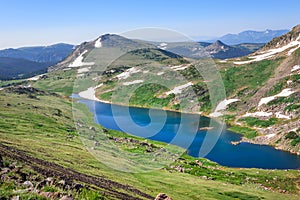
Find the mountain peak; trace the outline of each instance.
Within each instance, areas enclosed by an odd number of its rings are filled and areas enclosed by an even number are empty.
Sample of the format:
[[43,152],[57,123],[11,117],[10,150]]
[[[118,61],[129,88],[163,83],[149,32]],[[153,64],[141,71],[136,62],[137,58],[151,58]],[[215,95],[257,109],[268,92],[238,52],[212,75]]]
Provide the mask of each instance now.
[[216,52],[221,51],[225,51],[229,49],[230,47],[222,42],[223,41],[217,40],[216,42],[204,48],[208,51],[214,51]]
[[228,46],[222,42],[223,41],[217,40],[216,42],[211,45],[224,46]]

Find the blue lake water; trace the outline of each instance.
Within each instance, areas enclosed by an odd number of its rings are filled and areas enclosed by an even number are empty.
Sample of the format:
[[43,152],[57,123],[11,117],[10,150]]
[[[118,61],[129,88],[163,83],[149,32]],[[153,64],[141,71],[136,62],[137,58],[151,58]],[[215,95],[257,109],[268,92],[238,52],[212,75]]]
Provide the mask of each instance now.
[[[195,157],[199,157],[199,151],[206,135],[207,134],[214,134],[213,130],[208,133],[204,130],[198,129],[202,127],[209,127],[212,119],[198,115],[184,114],[175,112],[156,110],[151,110],[144,108],[129,108],[129,112],[127,112],[127,107],[120,106],[88,100],[80,99],[78,101],[85,104],[93,114],[96,122],[109,129],[117,130],[129,133],[129,134],[149,139],[168,143],[182,147],[186,149],[188,154]],[[242,143],[238,145],[231,144],[231,142],[240,140],[241,135],[224,129],[213,148],[205,157],[222,165],[232,167],[254,168],[275,169],[300,169],[300,156],[295,155],[284,151],[277,150],[271,146]],[[149,136],[151,129],[156,130],[157,126],[159,129],[156,134]],[[149,129],[149,133],[146,133],[139,128]],[[138,128],[131,124],[131,120],[140,127]],[[162,120],[166,112],[166,121]],[[126,130],[120,128],[120,124],[123,128],[126,124]],[[149,110],[152,117],[152,122],[149,116]]]

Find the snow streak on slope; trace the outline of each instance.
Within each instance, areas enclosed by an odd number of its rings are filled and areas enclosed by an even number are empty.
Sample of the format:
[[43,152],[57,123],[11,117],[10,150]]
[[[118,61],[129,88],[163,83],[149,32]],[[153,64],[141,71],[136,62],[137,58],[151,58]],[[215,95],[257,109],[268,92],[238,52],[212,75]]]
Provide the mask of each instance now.
[[283,90],[278,94],[273,96],[262,98],[259,103],[258,106],[262,106],[261,105],[269,103],[271,101],[272,101],[278,97],[287,97],[294,93],[295,92],[291,91],[291,88],[287,88]]
[[251,62],[255,62],[271,58],[277,54],[285,51],[293,47],[294,47],[293,49],[289,50],[290,51],[286,54],[289,56],[290,55],[296,50],[300,47],[300,41],[297,41],[300,39],[300,35],[296,40],[292,41],[286,45],[278,48],[271,49],[267,51],[261,52],[261,54],[253,56],[251,56],[247,57],[251,60],[243,61],[238,61],[233,63],[238,65],[251,63]]
[[82,56],[88,52],[86,49],[85,51],[78,56],[68,67],[77,67],[90,65],[94,65],[94,62],[83,62],[84,57]]

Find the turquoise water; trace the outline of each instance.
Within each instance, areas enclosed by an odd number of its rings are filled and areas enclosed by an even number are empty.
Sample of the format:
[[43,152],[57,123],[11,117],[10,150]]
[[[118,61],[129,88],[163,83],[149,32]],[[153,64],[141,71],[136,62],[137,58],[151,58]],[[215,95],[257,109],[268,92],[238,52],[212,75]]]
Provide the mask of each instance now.
[[[210,126],[213,119],[197,115],[183,114],[175,112],[156,110],[151,110],[144,108],[130,108],[128,113],[126,107],[114,105],[88,100],[79,99],[78,101],[87,105],[90,110],[94,115],[95,121],[105,127],[111,129],[129,133],[129,134],[142,137],[153,140],[165,142],[185,148],[188,154],[194,157],[199,157],[199,152],[205,137],[208,132],[199,128],[206,127]],[[232,145],[231,142],[240,140],[241,135],[224,129],[219,137],[216,133],[217,141],[213,148],[205,157],[222,165],[232,167],[254,168],[275,169],[300,169],[300,156],[295,155],[284,151],[277,150],[271,146],[242,143],[238,145]],[[152,128],[156,134],[149,136]],[[131,124],[131,118],[138,127]],[[162,120],[165,115],[167,112],[166,121]],[[126,126],[126,130],[120,128],[120,124],[122,127]],[[162,127],[158,132],[156,127]],[[214,128],[209,134],[214,134]],[[148,131],[141,131],[140,127],[144,129]],[[151,113],[152,119],[150,118],[149,113]]]

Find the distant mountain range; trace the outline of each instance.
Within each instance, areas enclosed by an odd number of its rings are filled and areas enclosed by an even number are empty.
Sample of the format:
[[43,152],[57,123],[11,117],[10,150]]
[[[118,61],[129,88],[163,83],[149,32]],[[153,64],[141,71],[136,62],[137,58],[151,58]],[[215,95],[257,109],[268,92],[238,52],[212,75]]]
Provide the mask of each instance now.
[[[221,37],[216,41],[212,42],[183,42],[161,43],[150,42],[144,41],[130,40],[126,38],[115,35],[104,35],[101,37],[104,45],[107,41],[111,41],[108,45],[112,47],[116,46],[127,49],[137,45],[144,48],[158,48],[186,57],[198,59],[204,56],[209,56],[218,59],[225,59],[245,56],[254,52],[275,37],[285,34],[289,30],[267,30],[265,31],[245,31],[238,34],[228,34]],[[14,49],[8,49],[0,50],[0,79],[10,79],[25,78],[46,71],[49,66],[52,66],[70,56],[66,61],[70,59],[74,56],[78,56],[82,51],[75,52],[75,54],[70,55],[75,48],[75,46],[73,45],[61,43],[49,46],[25,47]],[[85,48],[93,48],[86,45],[89,43],[83,43],[81,46]],[[79,50],[81,49],[79,45]]]
[[278,37],[290,31],[288,30],[270,30],[268,29],[264,31],[254,31],[250,30],[241,32],[242,33],[234,34],[227,34],[217,39],[229,45],[234,45],[244,43],[266,43],[272,40],[273,38]]
[[23,59],[29,60],[31,61],[43,63],[55,63],[60,61],[70,54],[70,52],[74,49],[74,45],[59,43],[60,44],[56,44],[49,46],[44,46],[28,47],[24,47],[15,49],[11,48],[2,50],[0,50],[0,57],[18,58]]
[[65,59],[73,50],[75,46],[74,45],[59,43],[61,44],[57,44],[49,46],[25,47],[15,49],[11,48],[2,50],[0,50],[0,79],[4,80],[7,79],[11,79],[24,78],[29,77],[33,75],[42,73],[43,71],[47,71],[47,67],[57,63]]
[[225,44],[222,41],[218,40],[214,43],[202,42],[197,43],[193,42],[184,42],[162,43],[153,43],[156,44],[158,48],[172,52],[185,57],[197,59],[202,57],[206,57],[209,56],[213,58],[220,59],[225,59],[239,57],[247,55],[257,50],[265,44],[263,43],[247,43],[236,45],[232,45],[232,46]]

